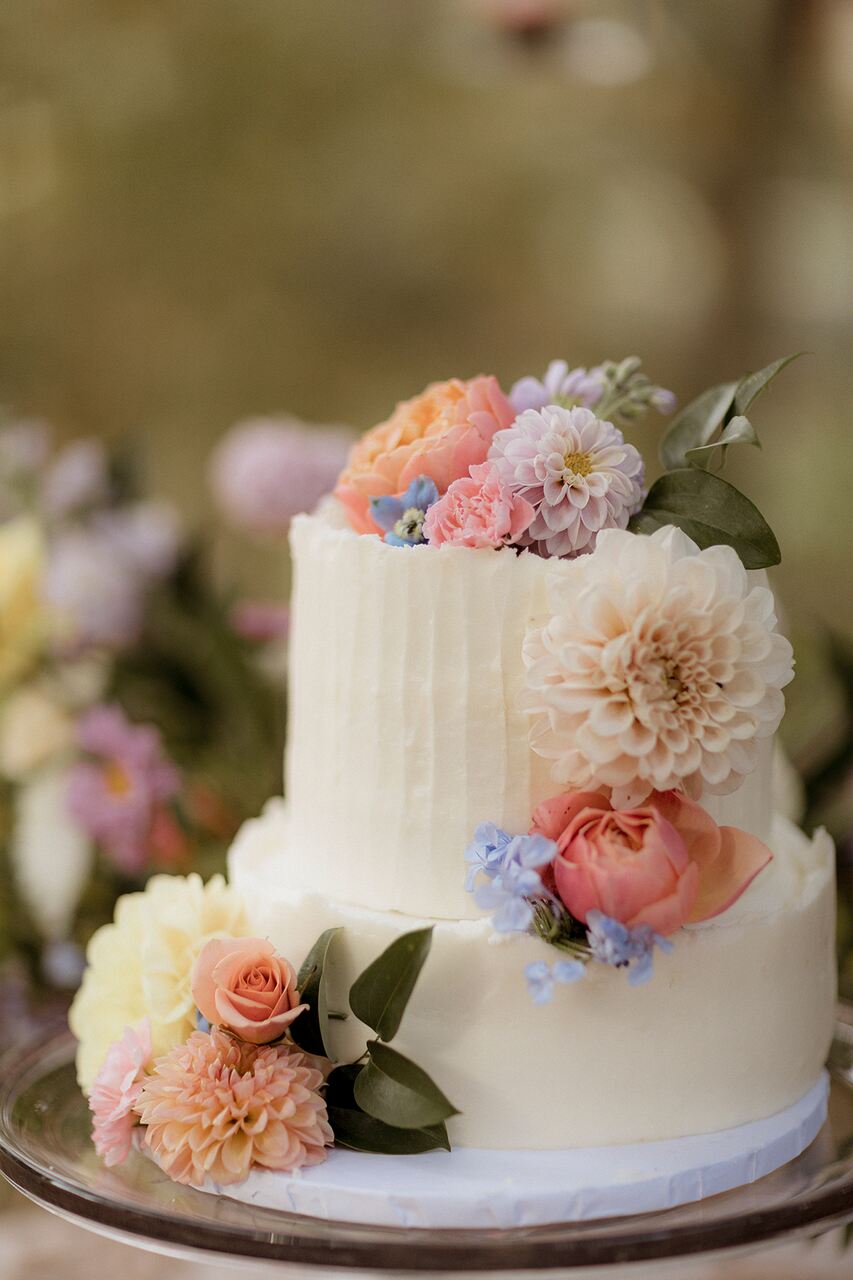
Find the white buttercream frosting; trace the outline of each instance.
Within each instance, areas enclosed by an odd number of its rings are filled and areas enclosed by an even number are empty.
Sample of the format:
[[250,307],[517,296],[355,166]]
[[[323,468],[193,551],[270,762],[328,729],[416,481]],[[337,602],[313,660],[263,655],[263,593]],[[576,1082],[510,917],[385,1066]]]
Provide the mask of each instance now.
[[[784,819],[776,818],[770,839],[775,858],[733,907],[718,918],[675,934],[673,955],[656,955],[654,977],[644,988],[631,987],[622,972],[596,965],[574,986],[559,988],[551,1006],[534,1007],[525,988],[524,965],[556,954],[527,934],[498,938],[487,919],[451,921],[366,908],[346,901],[336,884],[316,877],[309,851],[295,844],[283,803],[272,802],[263,817],[245,825],[230,855],[230,879],[244,897],[252,927],[298,965],[323,929],[343,925],[330,971],[330,1008],[344,1010],[351,980],[398,935],[429,922],[435,925],[432,948],[394,1045],[428,1070],[463,1114],[450,1122],[451,1141],[457,1146],[549,1149],[617,1144],[710,1132],[772,1115],[798,1100],[817,1080],[830,1042],[835,996],[833,849],[825,832],[810,840]],[[347,1061],[358,1057],[369,1032],[351,1017],[331,1025],[336,1055]]]
[[[546,617],[549,579],[571,572],[569,562],[510,552],[451,547],[396,548],[345,527],[336,503],[330,501],[317,515],[296,518],[291,537],[295,576],[290,664],[289,743],[286,772],[291,847],[299,851],[297,871],[303,883],[325,888],[347,903],[439,918],[474,918],[478,911],[463,887],[462,854],[478,823],[489,820],[514,832],[527,831],[534,806],[563,788],[551,777],[550,764],[530,748],[530,719],[523,709],[525,634]],[[766,840],[770,827],[772,738],[758,743],[757,767],[733,795],[707,798],[707,808],[719,822],[743,827]]]

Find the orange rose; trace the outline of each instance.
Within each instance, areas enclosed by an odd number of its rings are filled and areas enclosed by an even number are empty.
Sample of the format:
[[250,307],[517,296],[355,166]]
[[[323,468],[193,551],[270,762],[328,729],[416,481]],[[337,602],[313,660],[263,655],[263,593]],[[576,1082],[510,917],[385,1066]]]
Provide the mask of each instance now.
[[192,994],[199,1011],[209,1023],[232,1032],[242,1040],[255,1045],[268,1044],[280,1038],[286,1029],[308,1006],[299,1002],[295,972],[287,960],[277,954],[270,942],[256,938],[210,940],[198,956],[192,975]]
[[403,493],[411,481],[422,475],[431,478],[442,495],[454,480],[467,476],[471,466],[485,461],[494,433],[511,425],[517,414],[493,376],[479,376],[466,382],[456,379],[430,385],[419,397],[399,403],[390,419],[370,430],[354,446],[334,492],[345,508],[352,527],[359,533],[383,533],[370,517],[370,498]]

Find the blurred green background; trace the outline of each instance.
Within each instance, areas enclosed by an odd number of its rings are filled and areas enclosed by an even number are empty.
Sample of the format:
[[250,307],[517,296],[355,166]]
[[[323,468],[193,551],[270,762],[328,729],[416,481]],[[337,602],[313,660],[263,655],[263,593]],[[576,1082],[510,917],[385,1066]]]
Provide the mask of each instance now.
[[[797,349],[815,353],[789,369],[755,414],[765,450],[740,452],[733,475],[770,518],[784,550],[776,580],[800,647],[802,680],[792,691],[787,738],[807,764],[831,743],[839,705],[812,655],[819,625],[853,634],[849,565],[853,303],[853,6],[846,0],[600,0],[145,0],[5,0],[0,7],[0,402],[57,424],[61,433],[133,439],[146,462],[149,484],[215,536],[219,573],[253,590],[285,589],[281,547],[255,549],[214,528],[204,479],[210,445],[235,419],[274,410],[366,428],[433,378],[493,371],[505,384],[559,356],[583,364],[636,351],[654,378],[686,399],[703,386]],[[653,444],[659,425],[638,427],[638,444]]]

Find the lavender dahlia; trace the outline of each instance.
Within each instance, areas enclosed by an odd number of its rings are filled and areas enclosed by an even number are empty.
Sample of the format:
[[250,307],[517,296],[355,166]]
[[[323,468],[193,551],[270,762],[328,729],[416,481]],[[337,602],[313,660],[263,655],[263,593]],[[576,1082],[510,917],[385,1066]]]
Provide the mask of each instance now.
[[599,419],[586,407],[567,409],[551,404],[540,410],[524,410],[511,427],[494,435],[489,457],[505,483],[532,504],[537,514],[520,541],[524,545],[533,545],[542,555],[566,557],[593,550],[598,533],[605,528],[625,528],[632,513],[640,507],[643,496],[643,461],[639,453],[612,423]]

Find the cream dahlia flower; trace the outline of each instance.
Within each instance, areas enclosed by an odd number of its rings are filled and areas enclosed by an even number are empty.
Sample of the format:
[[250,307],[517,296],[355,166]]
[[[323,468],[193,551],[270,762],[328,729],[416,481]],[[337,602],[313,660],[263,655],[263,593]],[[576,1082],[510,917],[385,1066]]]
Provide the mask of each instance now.
[[90,940],[87,954],[88,966],[70,1012],[70,1027],[78,1039],[77,1069],[80,1085],[87,1092],[99,1071],[111,1044],[121,1037],[125,1028],[149,1019],[154,1056],[161,1055],[184,1042],[195,1026],[195,1007],[191,989],[191,973],[198,953],[210,938],[246,936],[249,929],[240,897],[226,885],[223,876],[214,876],[205,885],[196,873],[185,877],[161,874],[150,879],[144,891],[123,896],[117,903],[114,922],[99,929]]
[[599,532],[607,528],[625,528],[631,515],[642,503],[644,466],[641,455],[612,423],[600,419],[586,407],[565,408],[551,404],[540,410],[528,409],[518,416],[512,426],[495,434],[488,456],[505,485],[528,501],[535,508],[535,519],[519,540],[522,545],[534,545],[545,556],[568,557],[593,550]]
[[530,740],[535,752],[553,761],[553,778],[576,789],[611,788],[615,808],[640,805],[651,792],[680,788],[692,794],[733,791],[755,766],[760,741],[774,733],[784,712],[782,689],[793,676],[790,642],[777,633],[773,593],[764,585],[753,585],[734,550],[723,545],[701,550],[680,530],[669,526],[647,537],[616,530],[602,532],[594,553],[562,566],[549,583],[550,620],[527,635],[524,652],[527,684],[526,707],[535,716]]
[[323,1075],[304,1055],[281,1046],[256,1046],[240,1042],[216,1028],[209,1033],[197,1031],[186,1042],[155,1062],[151,1075],[145,1077],[136,1109],[145,1128],[145,1141],[160,1166],[175,1181],[200,1186],[208,1179],[225,1186],[245,1179],[253,1166],[288,1172],[324,1161],[326,1146],[334,1142],[325,1104],[318,1091],[324,1082]]

